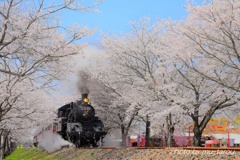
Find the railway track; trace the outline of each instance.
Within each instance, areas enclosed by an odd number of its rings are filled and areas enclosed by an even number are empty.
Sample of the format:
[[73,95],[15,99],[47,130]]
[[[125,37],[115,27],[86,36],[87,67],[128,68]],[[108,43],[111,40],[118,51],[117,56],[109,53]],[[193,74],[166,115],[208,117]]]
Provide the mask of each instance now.
[[220,148],[214,147],[210,148],[198,147],[110,147],[88,148],[81,148],[77,149],[72,147],[73,148],[67,148],[59,152],[58,156],[65,160],[82,159],[92,159],[96,160],[111,159],[121,159],[126,160],[131,159],[140,160],[144,159],[145,160],[151,160],[149,159],[160,160],[166,159],[173,160],[187,160],[185,159],[194,160],[206,159],[213,160],[223,160],[227,159],[236,160],[240,160],[240,148]]
[[240,148],[228,148],[212,147],[105,147],[93,148],[95,147],[90,148],[86,147],[88,148],[78,148],[81,149],[104,149],[108,150],[121,149],[135,149],[139,150],[150,149],[163,149],[180,150],[197,150],[201,151],[202,149],[202,151],[206,150],[213,151],[233,151],[240,152]]

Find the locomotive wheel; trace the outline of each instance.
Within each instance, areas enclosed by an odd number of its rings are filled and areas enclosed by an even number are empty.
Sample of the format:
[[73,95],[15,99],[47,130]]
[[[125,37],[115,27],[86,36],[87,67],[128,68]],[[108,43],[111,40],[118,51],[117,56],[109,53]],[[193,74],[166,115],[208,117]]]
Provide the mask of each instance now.
[[76,140],[75,144],[76,146],[76,148],[80,148],[81,142],[80,140]]
[[98,147],[96,140],[93,140],[92,146],[94,147]]
[[67,133],[67,139],[69,142],[73,142],[72,141],[68,132]]
[[101,147],[103,146],[103,140],[101,136],[100,139],[97,144],[100,148]]

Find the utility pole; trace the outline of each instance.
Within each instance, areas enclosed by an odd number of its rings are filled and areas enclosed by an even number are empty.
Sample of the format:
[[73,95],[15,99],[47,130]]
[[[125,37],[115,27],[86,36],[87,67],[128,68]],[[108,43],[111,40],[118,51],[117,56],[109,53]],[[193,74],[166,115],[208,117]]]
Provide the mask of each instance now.
[[146,141],[145,146],[148,147],[149,147],[150,141],[150,123],[149,118],[147,113],[146,120]]

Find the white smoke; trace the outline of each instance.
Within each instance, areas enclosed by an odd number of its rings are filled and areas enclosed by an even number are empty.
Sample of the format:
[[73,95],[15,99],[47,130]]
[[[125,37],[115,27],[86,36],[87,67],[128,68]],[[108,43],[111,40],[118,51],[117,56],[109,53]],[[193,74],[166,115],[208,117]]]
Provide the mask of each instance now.
[[81,70],[79,73],[79,79],[77,84],[78,86],[78,88],[81,94],[89,94],[90,90],[89,92],[89,85],[91,78],[90,80],[90,75],[86,72]]
[[49,153],[56,151],[60,149],[64,146],[68,146],[66,145],[72,146],[73,144],[65,140],[59,135],[54,133],[51,133],[46,135],[40,140],[38,145]]
[[103,140],[103,146],[106,147],[120,147],[121,145],[121,139],[119,138],[115,138],[117,137],[108,134],[108,136],[107,134]]

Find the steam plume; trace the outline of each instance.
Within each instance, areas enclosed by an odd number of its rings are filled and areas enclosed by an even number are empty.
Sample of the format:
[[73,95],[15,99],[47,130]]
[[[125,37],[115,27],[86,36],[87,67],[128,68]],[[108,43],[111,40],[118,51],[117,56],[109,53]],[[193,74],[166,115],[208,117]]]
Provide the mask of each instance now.
[[62,138],[60,135],[54,133],[50,133],[50,134],[44,136],[39,142],[39,147],[43,148],[45,150],[50,153],[61,149],[64,146],[68,146],[66,145],[72,146],[73,144],[63,139]]
[[79,73],[79,80],[77,86],[78,84],[78,90],[79,90],[81,94],[89,94],[89,88],[90,78],[89,74],[85,73],[87,72],[81,71]]

